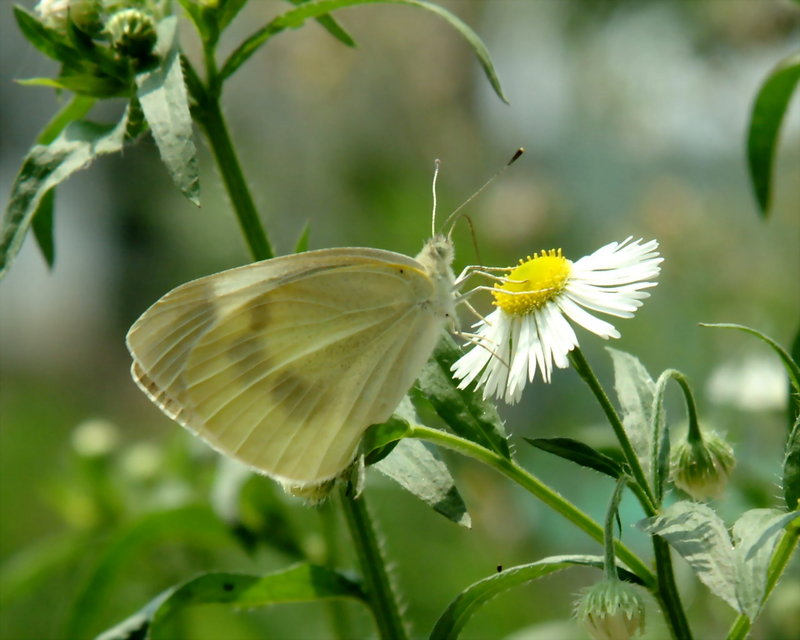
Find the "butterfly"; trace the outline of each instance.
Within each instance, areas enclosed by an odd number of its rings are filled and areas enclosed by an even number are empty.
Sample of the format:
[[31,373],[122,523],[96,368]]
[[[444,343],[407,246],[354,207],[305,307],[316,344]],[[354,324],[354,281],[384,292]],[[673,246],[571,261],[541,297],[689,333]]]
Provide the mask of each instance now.
[[312,487],[337,476],[354,460],[361,437],[369,426],[388,420],[431,354],[448,321],[456,328],[455,309],[459,284],[451,267],[455,252],[449,233],[430,238],[415,258],[389,251],[370,248],[332,248],[279,257],[213,274],[181,285],[154,303],[132,326],[125,341],[133,358],[132,376],[144,393],[167,415],[223,453],[292,487]]
[[338,475],[353,459],[365,428],[388,419],[431,354],[447,321],[455,317],[453,246],[449,237],[438,235],[429,240],[416,258],[385,250],[366,248],[333,248],[288,255],[224,271],[183,284],[156,301],[132,326],[125,341],[133,358],[132,376],[142,390],[165,414],[208,442],[211,446],[262,473],[294,486],[316,485]]

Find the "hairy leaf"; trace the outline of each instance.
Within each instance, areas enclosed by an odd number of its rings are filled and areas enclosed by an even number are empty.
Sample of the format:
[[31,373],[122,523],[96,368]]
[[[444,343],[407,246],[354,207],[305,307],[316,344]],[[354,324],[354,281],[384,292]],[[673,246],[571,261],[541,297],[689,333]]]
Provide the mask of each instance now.
[[159,150],[162,159],[176,185],[190,201],[199,206],[199,172],[196,149],[192,137],[192,119],[189,108],[188,95],[184,81],[176,38],[177,18],[171,17],[159,23],[157,48],[161,63],[154,69],[137,74],[136,79],[138,99]]
[[687,501],[681,501],[670,506],[657,516],[640,521],[637,525],[646,532],[663,537],[689,564],[703,583],[716,595],[721,598],[736,610],[742,612],[736,595],[737,563],[733,548],[725,525],[712,509],[705,504]]
[[768,569],[774,549],[786,525],[799,516],[800,512],[787,513],[774,509],[754,509],[743,514],[733,526],[733,537],[736,545],[735,550],[737,565],[737,578],[736,591],[741,611],[749,617],[751,622],[755,620],[761,608],[766,590]]
[[650,482],[654,482],[655,463],[651,458],[653,448],[652,437],[653,409],[656,390],[656,384],[642,364],[635,356],[612,348],[607,348],[613,362],[615,377],[615,389],[622,412],[623,425],[646,476]]
[[10,199],[0,229],[0,279],[5,275],[20,248],[42,199],[48,191],[67,179],[72,174],[88,166],[97,156],[120,151],[124,143],[128,110],[116,125],[107,125],[84,121],[72,121],[55,140],[46,145],[35,145],[26,156],[12,186]]
[[399,441],[389,455],[375,464],[375,468],[431,507],[437,512],[454,522],[467,528],[471,527],[471,520],[464,502],[446,465],[419,440],[405,439]]

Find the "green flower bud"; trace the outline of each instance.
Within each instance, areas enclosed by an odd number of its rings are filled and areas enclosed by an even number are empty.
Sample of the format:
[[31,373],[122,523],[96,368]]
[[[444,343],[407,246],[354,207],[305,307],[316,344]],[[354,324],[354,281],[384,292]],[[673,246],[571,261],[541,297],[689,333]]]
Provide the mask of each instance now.
[[605,579],[584,591],[575,609],[575,615],[583,624],[590,636],[595,640],[627,640],[644,628],[644,603],[638,592],[632,587],[618,580]]
[[109,37],[111,45],[119,54],[137,60],[143,60],[149,57],[157,40],[156,26],[153,18],[145,12],[135,9],[124,9],[111,16],[106,25],[106,31]]
[[713,431],[703,435],[702,439],[685,439],[673,449],[671,456],[671,475],[673,483],[696,500],[703,500],[719,496],[725,488],[729,475],[735,465],[735,458],[731,446],[720,436]]

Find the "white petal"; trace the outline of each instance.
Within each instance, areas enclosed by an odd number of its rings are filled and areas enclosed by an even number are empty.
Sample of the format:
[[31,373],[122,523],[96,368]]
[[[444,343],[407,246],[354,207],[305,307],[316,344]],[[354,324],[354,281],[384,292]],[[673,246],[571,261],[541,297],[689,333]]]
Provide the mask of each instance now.
[[596,317],[588,313],[567,296],[562,296],[558,302],[560,309],[573,321],[594,334],[606,339],[610,337],[617,338],[621,337],[618,330],[611,324]]

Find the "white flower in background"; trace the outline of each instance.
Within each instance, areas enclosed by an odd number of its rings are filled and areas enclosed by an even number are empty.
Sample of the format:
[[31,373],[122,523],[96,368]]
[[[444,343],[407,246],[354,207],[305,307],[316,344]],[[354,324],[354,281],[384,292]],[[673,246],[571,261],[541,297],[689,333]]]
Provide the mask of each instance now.
[[564,368],[568,366],[567,354],[578,345],[577,337],[567,318],[604,339],[621,337],[614,326],[589,312],[596,312],[622,318],[632,317],[649,293],[643,290],[654,286],[663,259],[656,250],[659,244],[654,240],[645,243],[629,238],[620,243],[612,242],[573,263],[563,256],[560,249],[535,254],[508,271],[501,284],[496,284],[493,291],[495,310],[475,325],[477,329],[472,348],[453,365],[454,377],[461,379],[458,388],[464,388],[474,381],[484,388],[484,398],[494,396],[512,404],[520,400],[526,381],[533,381],[537,368],[544,382],[550,382],[553,366]]
[[781,410],[787,406],[789,394],[786,373],[780,361],[771,354],[748,356],[721,364],[714,369],[709,378],[706,389],[711,400],[718,404],[728,405],[746,411]]

